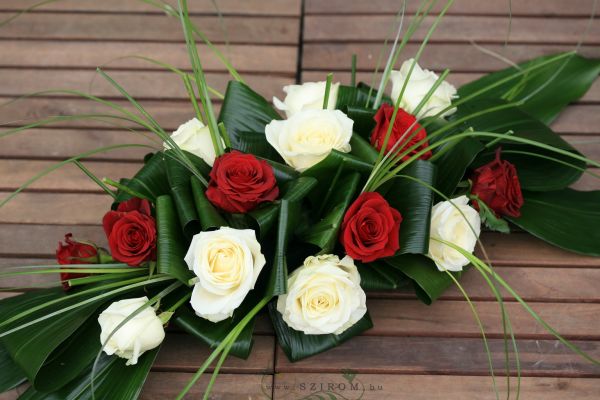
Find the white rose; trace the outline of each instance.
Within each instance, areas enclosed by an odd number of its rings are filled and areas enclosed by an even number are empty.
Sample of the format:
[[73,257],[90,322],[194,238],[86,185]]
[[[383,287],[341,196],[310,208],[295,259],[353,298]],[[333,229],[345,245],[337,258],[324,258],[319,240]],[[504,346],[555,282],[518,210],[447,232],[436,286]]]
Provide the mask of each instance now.
[[[283,102],[277,98],[273,96],[273,102],[277,109],[285,112],[288,118],[297,113],[304,110],[315,109],[322,109],[325,95],[326,82],[323,81],[319,82],[309,82],[299,85],[289,85],[284,87],[283,91],[287,94]],[[339,83],[333,83],[330,87],[327,109],[334,109],[337,101],[337,96]]]
[[440,271],[461,271],[463,266],[469,263],[468,259],[458,251],[449,246],[432,239],[439,239],[454,244],[471,253],[474,251],[480,232],[480,226],[481,222],[480,217],[477,211],[468,205],[469,199],[464,195],[449,201],[444,201],[437,204],[432,208],[429,247],[429,252],[428,256],[433,260]]
[[219,230],[202,232],[194,236],[185,258],[187,265],[198,276],[198,282],[195,284],[190,302],[197,315],[213,322],[218,322],[232,316],[234,310],[242,303],[249,291],[253,289],[260,272],[266,262],[259,243],[253,230],[240,230],[222,226]]
[[284,320],[291,328],[309,334],[340,334],[360,320],[366,314],[366,295],[360,285],[360,276],[352,258],[347,256],[340,260],[336,255],[322,255],[314,257],[309,257],[304,261],[304,265],[293,272],[288,279],[288,293],[280,296],[277,302],[277,309],[282,315]]
[[101,327],[100,341],[104,345],[104,352],[109,355],[115,354],[119,357],[127,359],[126,365],[135,365],[142,354],[147,351],[158,347],[164,339],[165,335],[163,324],[153,308],[149,306],[144,309],[127,322],[106,341],[114,329],[125,319],[148,301],[146,296],[138,298],[126,299],[114,302],[98,316],[98,321]]
[[265,131],[267,140],[290,166],[299,171],[305,170],[323,160],[333,149],[343,152],[348,152],[352,149],[349,143],[352,135],[353,121],[342,112],[338,110],[308,110],[297,113],[287,120],[274,120],[266,126]]
[[[212,167],[216,156],[209,128],[196,118],[194,118],[179,126],[176,131],[174,131],[170,138],[183,150],[187,151],[199,157]],[[164,142],[164,149],[169,149],[171,148],[167,142]],[[218,139],[224,145],[222,138],[218,135]]]
[[[438,77],[435,73],[426,69],[423,69],[416,63],[400,102],[400,107],[409,113],[414,113],[414,111],[422,100],[427,94],[435,83]],[[443,109],[447,107],[451,104],[452,99],[456,98],[456,88],[444,80],[437,88],[432,95],[423,106],[417,117],[422,118],[435,115]],[[399,71],[392,71],[390,77],[392,81],[392,91],[391,96],[394,101],[396,101],[401,91],[411,66],[413,59],[409,59],[403,63]],[[441,117],[448,116],[456,112],[456,108],[452,108],[442,114]]]

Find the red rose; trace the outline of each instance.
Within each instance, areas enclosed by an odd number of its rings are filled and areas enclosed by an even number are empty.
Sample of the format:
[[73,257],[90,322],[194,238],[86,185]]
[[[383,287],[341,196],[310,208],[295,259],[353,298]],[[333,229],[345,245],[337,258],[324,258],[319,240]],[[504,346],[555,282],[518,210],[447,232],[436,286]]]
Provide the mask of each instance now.
[[343,220],[340,236],[340,241],[344,247],[347,254],[354,259],[364,262],[371,262],[380,258],[392,256],[399,248],[399,235],[402,218],[401,214],[388,203],[378,192],[368,192],[360,195],[347,211]]
[[233,151],[223,155],[216,159],[210,174],[210,180],[206,195],[210,202],[219,208],[231,213],[245,213],[253,209],[261,203],[274,200],[279,196],[279,191],[272,168],[266,161],[257,159],[254,155]]
[[[498,148],[495,160],[476,169],[471,176],[472,184],[472,189],[471,193],[475,195],[498,215],[505,215],[513,217],[519,217],[521,208],[524,202],[516,169],[513,164],[505,160],[500,160],[501,150],[502,149]],[[476,200],[472,203],[479,211],[479,206]]]
[[118,205],[117,211],[110,211],[106,213],[103,219],[103,226],[108,239],[109,245],[113,258],[118,261],[126,263],[131,266],[137,266],[144,262],[154,258],[156,246],[156,226],[154,218],[151,215],[150,203],[146,200],[142,200],[137,198],[133,198]]
[[[93,264],[98,263],[98,253],[96,247],[86,243],[82,243],[72,239],[73,234],[69,233],[65,235],[65,244],[59,242],[56,252],[56,257],[57,261],[60,265],[83,264]],[[61,272],[60,275],[60,279],[65,290],[71,289],[67,281],[71,279],[79,278],[87,276],[88,274]]]
[[[388,141],[386,148],[386,153],[392,151],[397,154],[401,154],[408,149],[422,140],[427,138],[427,133],[417,122],[416,118],[399,107]],[[392,105],[385,103],[381,105],[374,117],[376,124],[370,138],[371,145],[379,150],[383,147],[394,109]],[[422,150],[429,146],[428,140],[424,142],[401,158],[405,161]],[[420,159],[429,159],[432,155],[431,151],[428,151],[419,156]],[[397,141],[402,141],[400,144],[396,145]]]

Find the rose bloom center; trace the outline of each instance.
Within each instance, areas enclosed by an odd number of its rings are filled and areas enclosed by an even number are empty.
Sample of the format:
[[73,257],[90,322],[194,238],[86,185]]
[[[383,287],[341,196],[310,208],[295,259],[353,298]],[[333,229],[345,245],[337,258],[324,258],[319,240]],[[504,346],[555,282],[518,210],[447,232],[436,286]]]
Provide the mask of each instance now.
[[208,250],[208,259],[209,271],[215,283],[232,284],[239,284],[242,276],[241,269],[244,260],[243,251],[238,245],[232,243],[213,246]]

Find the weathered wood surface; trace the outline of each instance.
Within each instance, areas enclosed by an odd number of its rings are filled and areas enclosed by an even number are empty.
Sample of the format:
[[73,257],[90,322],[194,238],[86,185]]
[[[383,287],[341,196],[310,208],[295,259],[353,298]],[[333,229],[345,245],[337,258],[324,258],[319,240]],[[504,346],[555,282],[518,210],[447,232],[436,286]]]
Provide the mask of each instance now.
[[[254,352],[247,361],[229,359],[215,387],[214,399],[298,399],[322,391],[332,391],[348,399],[363,398],[459,399],[495,397],[479,330],[467,303],[457,288],[449,289],[433,307],[422,306],[408,290],[370,293],[368,303],[376,328],[322,355],[292,365],[277,347],[266,314],[257,320]],[[87,91],[130,107],[94,70],[100,65],[136,98],[169,131],[194,115],[179,78],[153,64],[126,56],[137,54],[152,57],[189,71],[185,47],[177,21],[139,0],[67,0],[50,3],[0,28],[0,104],[27,93],[58,88]],[[400,2],[392,0],[355,1],[341,0],[218,0],[222,21],[210,0],[193,0],[190,9],[194,19],[243,74],[245,79],[265,97],[282,96],[281,86],[294,82],[299,74],[304,81],[321,80],[333,70],[335,80],[348,81],[351,54],[358,54],[359,79],[368,82]],[[505,65],[474,47],[472,41],[516,62],[538,55],[573,49],[585,29],[593,0],[528,0],[511,4],[513,17],[508,46],[504,46],[508,24],[507,2],[457,0],[423,55],[423,65],[432,70],[451,68],[450,82],[459,85]],[[482,235],[486,250],[497,272],[547,321],[591,355],[600,358],[600,259],[577,256],[555,248],[519,231],[509,236],[490,233]],[[0,267],[51,264],[55,247],[66,232],[107,245],[99,221],[111,201],[75,167],[64,167],[36,183],[0,211]],[[575,356],[544,330],[514,300],[506,299],[505,305],[518,340],[523,374],[521,399],[596,399],[600,394],[600,369]],[[84,120],[63,122],[0,139],[0,199],[51,163],[93,148],[122,143],[140,143],[161,146],[127,130],[131,125],[117,126]],[[210,351],[185,334],[174,332],[165,343],[141,397],[145,399],[173,398]],[[589,157],[600,160],[600,81],[581,99],[565,111],[552,127]],[[103,112],[107,109],[65,93],[48,93],[0,107],[0,133],[33,120],[56,115]],[[504,375],[502,329],[499,307],[484,280],[472,269],[461,280],[475,305],[487,334],[496,374]],[[115,179],[135,173],[147,149],[136,148],[97,154],[84,161],[95,174]],[[228,79],[227,71],[204,46],[199,46],[211,85],[223,93]],[[56,275],[43,275],[2,282],[14,291],[0,293],[0,297],[11,296],[29,286],[56,285]],[[595,20],[590,27],[582,54],[600,57],[600,25]],[[5,0],[0,3],[0,20],[38,1],[34,0]],[[580,189],[599,189],[599,181],[587,175],[576,185]],[[406,47],[405,56],[413,55],[425,32],[421,29]],[[189,398],[197,398],[209,377],[204,377]],[[504,377],[496,380],[502,398],[507,389]],[[416,11],[418,1],[408,1],[408,17]],[[14,400],[23,387],[0,397]],[[510,382],[514,394],[516,379]]]

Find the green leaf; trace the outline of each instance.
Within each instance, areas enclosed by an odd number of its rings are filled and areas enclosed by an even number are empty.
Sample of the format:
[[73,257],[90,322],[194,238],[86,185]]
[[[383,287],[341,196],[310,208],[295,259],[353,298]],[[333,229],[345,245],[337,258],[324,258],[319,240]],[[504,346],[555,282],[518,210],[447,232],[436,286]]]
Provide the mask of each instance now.
[[[166,194],[170,192],[166,169],[164,163],[164,153],[158,152],[151,156],[141,169],[136,173],[134,177],[126,181],[126,186],[136,192],[140,193],[154,201],[158,196]],[[129,199],[133,196],[119,190],[113,208],[119,203]]]
[[204,187],[196,177],[191,177],[191,185],[193,197],[198,215],[199,215],[202,231],[217,229],[222,226],[226,226],[228,224],[219,212],[206,197]]
[[365,162],[370,164],[374,164],[378,157],[379,152],[370,144],[367,140],[355,133],[351,137],[350,143],[351,147],[351,154],[357,157]]
[[278,184],[280,187],[284,185],[288,182],[299,177],[301,175],[296,170],[289,166],[275,161],[270,160],[266,160],[273,169],[274,174]]
[[[453,284],[453,282],[446,272],[439,271],[432,260],[422,255],[406,254],[383,260],[387,264],[397,269],[413,280],[416,294],[419,299],[424,303],[428,305],[432,304],[445,290]],[[451,273],[457,278],[461,276],[460,272]]]
[[[510,101],[521,100],[535,93],[519,108],[547,124],[550,124],[565,106],[583,96],[593,83],[600,72],[600,59],[588,59],[576,54],[568,58],[558,60],[518,78],[497,87],[469,101],[469,103],[476,103],[485,98],[494,99],[505,99]],[[517,72],[514,66],[500,71],[489,74],[477,80],[462,86],[458,91],[459,96],[464,97]],[[550,55],[541,57],[519,64],[522,69],[533,66],[557,55]]]
[[27,378],[25,374],[18,365],[14,363],[7,350],[0,344],[0,394],[14,388],[27,380]]
[[490,230],[499,232],[504,233],[510,233],[510,229],[508,225],[507,221],[496,216],[494,212],[482,201],[476,196],[475,197],[480,210],[479,212],[482,223]]
[[287,251],[289,242],[294,228],[297,224],[299,216],[299,202],[294,202],[283,198],[280,203],[279,212],[279,222],[276,234],[275,250],[267,286],[268,296],[276,296],[287,292],[288,269],[287,260]]
[[325,213],[323,218],[303,231],[298,233],[298,238],[303,241],[315,245],[321,249],[320,254],[327,254],[332,251],[338,239],[338,233],[342,223],[346,210],[354,198],[359,187],[360,179],[360,174],[354,172],[342,177],[336,185],[332,184],[332,196],[325,204]]
[[[509,140],[500,141],[503,152],[503,158],[514,164],[516,168],[522,188],[527,190],[546,191],[563,189],[578,180],[586,166],[584,161],[578,160],[530,145],[516,143]],[[544,124],[517,108],[513,107],[472,118],[466,123],[477,131],[500,132],[514,131],[513,136],[529,139],[577,154],[581,155],[577,150]],[[490,102],[482,101],[475,104],[471,104],[467,107],[459,107],[456,118],[467,115],[487,108],[491,105],[502,104],[498,101]],[[474,167],[487,163],[493,159],[497,145],[485,152],[480,153],[473,165]],[[572,167],[546,159],[522,154],[511,154],[511,150],[518,151],[523,151],[553,158],[576,167]],[[484,142],[492,140],[488,138],[480,138]]]
[[[24,371],[30,381],[35,383],[37,374],[53,353],[57,349],[75,332],[82,326],[89,316],[94,314],[100,305],[107,300],[101,299],[60,314],[46,320],[41,324],[34,324],[7,335],[0,340],[17,365]],[[5,321],[10,317],[21,312],[56,299],[66,297],[65,301],[51,305],[41,310],[37,311],[22,319],[12,322],[1,330],[5,332],[22,324],[79,302],[81,298],[68,299],[68,297],[60,287],[46,290],[37,291],[6,299],[0,302],[0,320]]]
[[219,122],[223,122],[231,141],[232,148],[242,150],[244,145],[242,138],[246,132],[260,133],[264,135],[265,126],[273,120],[278,120],[282,117],[271,107],[270,103],[261,96],[246,85],[237,81],[230,81],[227,88],[219,117]]
[[252,154],[255,156],[279,162],[283,162],[283,160],[279,154],[271,144],[267,140],[264,130],[261,132],[238,132],[236,137],[232,139],[232,143],[236,142],[235,149],[236,149],[242,152]]
[[192,173],[174,157],[165,157],[164,164],[166,168],[170,191],[179,219],[179,223],[183,227],[183,231],[187,238],[191,238],[196,233],[200,232],[200,223],[196,209],[191,186],[191,181]]
[[355,324],[339,335],[332,334],[320,335],[307,335],[291,328],[284,322],[282,316],[276,308],[276,300],[269,303],[269,312],[278,340],[279,344],[290,361],[294,362],[320,353],[337,346],[351,338],[373,327],[373,324],[368,313],[360,320]]
[[187,285],[189,281],[193,276],[184,260],[189,242],[184,239],[182,230],[179,224],[173,201],[170,196],[165,195],[157,198],[156,203],[156,223],[158,232],[157,239],[157,246],[158,250],[157,259],[157,266],[160,273],[167,274],[176,278]]
[[448,198],[455,192],[457,186],[465,174],[466,170],[473,162],[478,154],[485,149],[479,140],[467,137],[454,144],[448,143],[442,147],[439,151],[443,152],[441,156],[433,162],[437,167],[437,175],[435,187]]
[[[141,355],[136,365],[126,366],[125,360],[114,356],[103,355],[99,363],[94,381],[95,399],[101,399],[134,400],[138,398],[158,352],[158,348]],[[36,391],[33,387],[27,390],[19,399],[24,400],[92,400],[91,383],[91,364],[87,369],[76,379],[57,391],[50,393]]]
[[411,282],[404,274],[384,263],[380,262],[374,262],[366,264],[355,261],[358,270],[361,277],[361,287],[366,291],[395,290],[401,287],[405,286]]
[[[233,317],[227,319],[216,323],[211,322],[196,315],[192,310],[187,307],[181,307],[172,319],[176,325],[212,348],[216,348],[232,329],[233,329],[252,307],[256,302],[249,296],[234,313]],[[253,340],[252,335],[254,322],[250,322],[244,329],[231,348],[231,354],[237,357],[245,359],[248,357],[252,348]]]
[[517,218],[507,218],[513,223],[537,237],[558,247],[578,253],[594,256],[600,256],[600,202],[600,191],[583,192],[570,189],[564,189],[559,191],[545,192],[523,192],[524,204],[521,209],[521,216]]
[[[432,190],[420,182],[432,187],[435,183],[436,166],[430,162],[422,160],[416,160],[403,170],[401,174],[394,179],[384,195],[388,202],[401,213],[402,219],[400,230],[400,245],[399,254],[424,254],[428,253],[430,217],[434,194]],[[407,178],[401,175],[417,178],[421,182]]]
[[369,140],[372,132],[376,124],[374,118],[376,111],[372,109],[368,108],[353,106],[347,106],[344,110],[348,117],[354,121],[353,127],[353,131],[359,134],[363,139]]
[[[346,107],[365,107],[369,95],[370,87],[361,81],[356,87],[351,86],[341,85],[338,88],[338,95],[336,105],[336,109],[343,109]],[[391,102],[390,98],[384,94],[383,99],[386,102]],[[374,100],[374,94],[378,91],[374,90],[371,95],[371,100]]]

